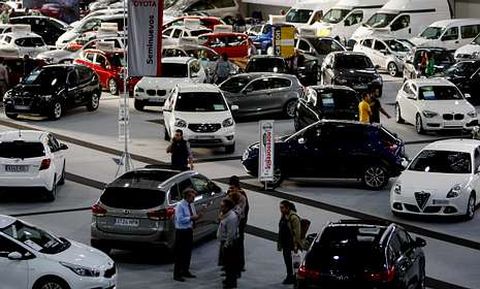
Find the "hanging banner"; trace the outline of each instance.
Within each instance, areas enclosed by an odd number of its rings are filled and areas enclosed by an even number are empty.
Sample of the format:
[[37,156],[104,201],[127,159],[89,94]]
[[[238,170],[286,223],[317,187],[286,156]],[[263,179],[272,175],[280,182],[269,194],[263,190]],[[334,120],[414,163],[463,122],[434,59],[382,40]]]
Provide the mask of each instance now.
[[129,120],[129,111],[128,94],[126,95],[122,94],[120,98],[119,97],[119,101],[118,128],[118,138],[119,142],[124,142],[126,138],[127,142],[130,142]]
[[161,29],[163,21],[163,0],[130,0],[128,3],[128,68],[128,76],[161,76],[162,33]]
[[274,37],[273,41],[274,47],[274,53],[276,56],[280,56],[284,58],[288,58],[292,57],[294,53],[295,41],[295,27],[291,25],[281,24],[277,24],[273,26],[273,35]]
[[265,120],[260,122],[259,127],[260,134],[259,153],[259,174],[258,174],[260,182],[270,182],[274,180],[274,131],[273,133],[274,126],[274,120]]

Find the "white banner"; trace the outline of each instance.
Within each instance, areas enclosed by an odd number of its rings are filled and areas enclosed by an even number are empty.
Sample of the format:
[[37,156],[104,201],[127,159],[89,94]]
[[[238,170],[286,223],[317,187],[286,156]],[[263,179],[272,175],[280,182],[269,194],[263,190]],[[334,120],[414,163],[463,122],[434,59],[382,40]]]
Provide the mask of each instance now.
[[128,72],[129,76],[161,76],[162,34],[161,28],[163,21],[163,0],[128,0],[128,7]]
[[126,137],[128,142],[130,142],[129,121],[128,98],[126,105],[125,102],[124,95],[121,94],[121,96],[119,100],[119,104],[118,125],[118,138],[120,142],[124,142]]
[[264,120],[259,123],[260,138],[259,147],[259,182],[266,182],[273,181],[274,171],[274,120]]

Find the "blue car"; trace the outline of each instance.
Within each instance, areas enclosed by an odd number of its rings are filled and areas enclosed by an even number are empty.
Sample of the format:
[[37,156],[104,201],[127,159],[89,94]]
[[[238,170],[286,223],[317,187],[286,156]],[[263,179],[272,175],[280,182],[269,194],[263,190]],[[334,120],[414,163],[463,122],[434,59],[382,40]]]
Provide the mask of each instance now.
[[250,29],[247,33],[254,44],[257,50],[262,52],[260,53],[264,54],[267,53],[268,48],[272,46],[273,34],[272,24],[263,24],[261,25],[257,25],[251,28]]

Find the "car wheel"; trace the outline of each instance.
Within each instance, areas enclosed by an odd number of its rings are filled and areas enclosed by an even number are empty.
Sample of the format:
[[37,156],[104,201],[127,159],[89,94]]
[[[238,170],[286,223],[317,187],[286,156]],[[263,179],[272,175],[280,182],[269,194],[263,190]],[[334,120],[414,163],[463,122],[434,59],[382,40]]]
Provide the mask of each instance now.
[[97,249],[108,255],[111,252],[112,248],[106,245],[102,242],[98,240],[91,239],[90,244],[92,247]]
[[144,102],[140,100],[135,99],[134,104],[135,109],[139,111],[144,111]]
[[371,164],[373,165],[368,165],[365,169],[363,175],[363,182],[366,187],[370,189],[377,190],[383,188],[387,183],[389,179],[388,172],[386,168],[382,165],[378,164]]
[[65,182],[66,177],[65,173],[66,167],[66,162],[64,162],[62,172],[61,178],[60,178],[58,183],[59,185],[63,185]]
[[475,206],[476,201],[475,194],[472,192],[468,200],[467,204],[467,208],[465,216],[466,221],[467,220],[471,220],[474,218],[475,214]]
[[394,77],[398,75],[398,69],[397,65],[393,62],[389,62],[391,63],[388,63],[387,68],[388,72],[390,75],[390,76]]
[[295,100],[289,100],[284,106],[284,115],[289,118],[293,118],[295,115],[296,108],[297,104],[297,101]]
[[94,92],[91,97],[89,103],[87,105],[87,110],[90,111],[94,111],[98,109],[99,105],[100,97],[98,92]]
[[233,143],[233,144],[225,146],[225,152],[229,154],[233,153],[235,150],[235,143]]
[[165,126],[164,128],[164,140],[169,141],[171,140],[169,135],[168,132],[167,128]]
[[416,116],[416,120],[415,124],[416,132],[419,134],[423,134],[425,133],[425,129],[424,131],[422,120],[420,115],[418,113]]
[[8,118],[16,120],[18,118],[18,114],[12,113],[6,113],[8,112],[5,113]]
[[70,289],[70,288],[66,282],[59,278],[51,277],[47,277],[49,278],[44,278],[38,281],[37,282],[33,287],[33,289]]
[[402,124],[400,123],[404,123],[404,121],[402,117],[401,116],[401,111],[400,107],[398,103],[396,103],[395,106],[395,114],[396,122]]
[[273,181],[269,182],[268,183],[268,187],[274,189],[279,186],[283,181],[283,176],[282,172],[280,168],[275,168],[274,171],[273,177]]
[[63,113],[63,108],[62,104],[58,101],[55,101],[52,106],[49,117],[53,120],[57,120],[60,119]]
[[113,95],[117,95],[119,92],[118,86],[116,81],[114,81],[116,80],[112,78],[108,80],[108,88],[109,92]]
[[57,182],[56,177],[55,175],[53,183],[52,190],[47,191],[45,195],[45,200],[48,202],[52,202],[56,199],[57,193]]

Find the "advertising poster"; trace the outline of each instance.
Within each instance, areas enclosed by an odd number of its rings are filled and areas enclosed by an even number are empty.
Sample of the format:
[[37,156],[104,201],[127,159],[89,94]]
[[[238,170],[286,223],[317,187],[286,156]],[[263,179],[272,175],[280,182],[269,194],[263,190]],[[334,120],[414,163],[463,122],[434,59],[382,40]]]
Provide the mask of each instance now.
[[269,182],[273,181],[274,177],[274,131],[273,133],[274,125],[274,120],[265,120],[260,122],[259,126],[260,136],[260,140],[259,147],[260,145],[259,156],[259,182]]

